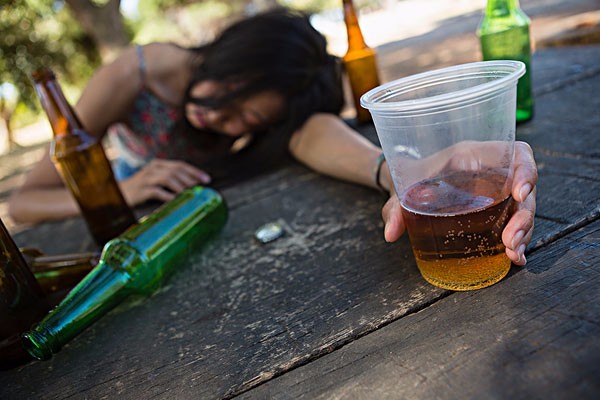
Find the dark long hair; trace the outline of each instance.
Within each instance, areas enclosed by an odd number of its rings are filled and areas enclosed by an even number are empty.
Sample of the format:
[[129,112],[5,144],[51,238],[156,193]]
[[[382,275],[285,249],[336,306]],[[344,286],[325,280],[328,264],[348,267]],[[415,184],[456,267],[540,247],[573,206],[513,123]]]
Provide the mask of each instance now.
[[[201,99],[206,106],[214,108],[222,107],[237,99],[241,99],[266,90],[273,90],[283,95],[286,100],[285,112],[279,122],[262,132],[254,132],[250,144],[235,154],[223,154],[223,142],[230,143],[232,138],[205,130],[196,130],[189,123],[183,112],[181,120],[174,128],[195,136],[199,145],[209,156],[199,165],[212,175],[214,184],[219,187],[259,173],[286,160],[288,145],[291,136],[315,112],[339,114],[343,104],[340,61],[326,51],[326,39],[311,26],[306,15],[284,9],[278,9],[242,20],[225,29],[212,43],[194,50],[198,52],[198,60],[183,105],[190,99],[189,91],[196,83],[207,80],[238,83],[235,90],[221,97]],[[179,131],[174,134],[186,133]]]

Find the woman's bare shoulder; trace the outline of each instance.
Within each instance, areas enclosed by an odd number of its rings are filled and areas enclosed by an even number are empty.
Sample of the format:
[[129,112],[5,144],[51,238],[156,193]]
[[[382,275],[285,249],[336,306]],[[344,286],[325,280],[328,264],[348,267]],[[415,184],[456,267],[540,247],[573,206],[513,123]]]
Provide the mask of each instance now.
[[148,44],[142,46],[143,54],[149,73],[154,74],[162,75],[173,72],[179,68],[181,68],[183,64],[188,64],[192,54],[190,50],[171,43],[156,42]]
[[153,43],[142,46],[144,63],[146,84],[150,90],[167,102],[177,104],[181,101],[191,76],[191,67],[193,56],[192,51],[176,45],[167,43]]

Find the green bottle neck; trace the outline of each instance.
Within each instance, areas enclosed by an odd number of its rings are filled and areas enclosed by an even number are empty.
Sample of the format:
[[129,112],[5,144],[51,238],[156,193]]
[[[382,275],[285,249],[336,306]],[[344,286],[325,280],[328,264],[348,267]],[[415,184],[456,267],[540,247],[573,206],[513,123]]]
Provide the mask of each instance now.
[[486,10],[486,15],[495,17],[510,14],[520,9],[519,0],[488,0]]
[[163,206],[116,238],[112,240],[105,246],[99,263],[67,296],[64,300],[33,329],[24,335],[25,348],[36,359],[48,359],[65,344],[123,300],[131,293],[149,294],[156,289],[165,276],[186,257],[190,249],[196,249],[212,235],[223,227],[227,219],[227,208],[220,194],[211,189],[195,187],[183,192],[176,198]]
[[126,272],[101,262],[69,293],[66,298],[32,330],[23,335],[26,350],[34,357],[41,360],[48,359],[65,344],[98,319],[125,299],[132,292],[126,289],[131,278]]
[[530,25],[530,19],[520,7],[518,0],[488,0],[487,7],[478,29],[478,35],[483,36],[521,27],[525,27]]

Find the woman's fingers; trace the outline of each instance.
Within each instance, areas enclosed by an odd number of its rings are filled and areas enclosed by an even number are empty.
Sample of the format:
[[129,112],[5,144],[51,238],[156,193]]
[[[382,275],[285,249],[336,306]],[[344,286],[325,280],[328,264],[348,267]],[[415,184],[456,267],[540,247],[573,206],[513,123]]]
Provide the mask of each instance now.
[[526,259],[524,252],[532,237],[536,207],[536,186],[538,177],[536,165],[531,147],[525,142],[517,141],[515,144],[515,159],[512,193],[512,197],[517,201],[516,210],[502,233],[502,239],[505,246],[507,255],[515,265],[525,265]]
[[198,179],[197,177],[190,174],[186,172],[182,173],[179,173],[175,175],[176,178],[183,187],[190,187],[199,184],[204,184],[208,183]]
[[526,142],[516,141],[515,146],[514,171],[512,193],[513,198],[522,203],[529,195],[536,186],[538,177],[536,165],[531,147]]
[[210,182],[210,176],[201,170],[181,161],[167,160],[154,160],[148,167],[148,182],[153,185],[160,185],[176,193],[179,193],[188,187],[200,184],[205,184]]
[[164,177],[161,181],[161,186],[167,189],[176,194],[180,193],[190,185],[185,185],[181,180],[179,176],[175,175],[169,175]]
[[535,187],[529,194],[524,201],[516,204],[516,210],[502,233],[502,239],[505,246],[507,256],[517,265],[525,265],[526,261],[524,256],[524,252],[531,239],[534,226],[534,219],[536,208],[536,203],[535,199],[536,193]]
[[180,193],[188,187],[200,184],[205,184],[210,182],[210,176],[205,172],[191,165],[181,161],[174,160],[154,159],[131,178],[123,182],[123,190],[125,197],[129,204],[136,205],[152,199],[165,202],[173,199],[176,194]]
[[384,237],[387,242],[393,242],[399,239],[406,229],[402,218],[400,201],[394,193],[382,208],[382,217],[385,225],[384,232]]
[[526,248],[526,243],[530,243],[533,231],[533,226],[525,235],[523,240],[521,244],[514,250],[507,247],[505,252],[511,261],[516,265],[521,266],[525,265],[527,261],[524,253]]
[[176,162],[179,163],[179,167],[183,169],[186,173],[189,176],[193,179],[198,183],[207,184],[211,182],[211,178],[209,174],[191,165],[180,161]]
[[175,198],[176,194],[159,186],[152,186],[147,189],[148,193],[146,200],[152,199],[157,200],[164,202],[168,202]]
[[183,185],[190,186],[198,184],[206,184],[210,182],[210,176],[205,172],[191,165],[181,161],[155,159],[147,167],[152,174],[159,178],[163,178],[176,177]]

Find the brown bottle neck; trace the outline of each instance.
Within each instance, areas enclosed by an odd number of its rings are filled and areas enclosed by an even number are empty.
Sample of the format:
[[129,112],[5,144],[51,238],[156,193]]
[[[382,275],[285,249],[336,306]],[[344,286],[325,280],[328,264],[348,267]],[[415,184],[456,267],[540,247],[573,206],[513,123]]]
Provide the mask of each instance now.
[[46,113],[51,125],[55,137],[66,135],[72,133],[75,129],[79,130],[83,129],[82,125],[72,108],[65,97],[61,87],[51,70],[47,69],[35,71],[33,77],[35,88],[43,108]]
[[352,0],[343,0],[344,18],[347,30],[348,42],[348,52],[356,50],[360,50],[368,47],[365,42],[362,32],[358,23],[358,19],[355,10]]

